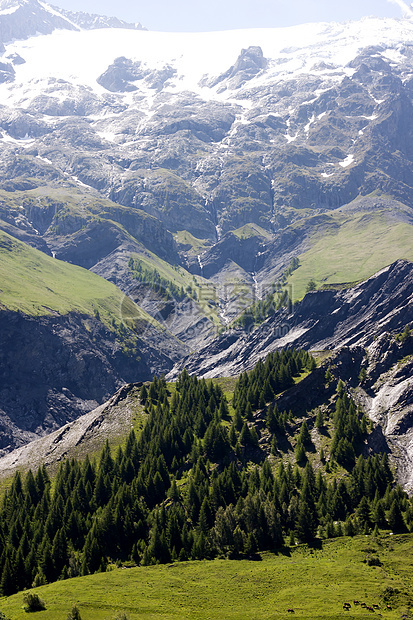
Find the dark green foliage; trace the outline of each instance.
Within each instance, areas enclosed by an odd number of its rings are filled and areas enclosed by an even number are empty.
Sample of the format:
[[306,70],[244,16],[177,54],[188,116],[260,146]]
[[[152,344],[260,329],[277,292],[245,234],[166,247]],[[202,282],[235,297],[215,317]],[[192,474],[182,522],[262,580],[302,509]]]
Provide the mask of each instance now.
[[331,450],[331,457],[348,469],[351,469],[355,461],[355,449],[357,449],[363,437],[364,431],[362,422],[354,404],[354,401],[349,399],[345,392],[342,391],[342,387],[339,383],[338,389],[340,394],[337,402],[334,422],[335,426],[335,433],[333,439]]
[[23,597],[24,608],[26,612],[35,612],[45,610],[46,608],[44,601],[40,598],[38,594],[30,592],[26,592]]
[[307,422],[304,420],[301,427],[300,431],[299,438],[304,447],[308,447],[308,446],[312,445],[311,435],[310,434],[308,429]]
[[393,532],[402,532],[406,530],[406,526],[402,514],[399,501],[397,497],[395,497],[391,505],[388,517],[388,521],[389,525]]
[[408,326],[407,324],[402,332],[396,335],[396,340],[401,343],[405,342],[411,338],[413,334],[413,332],[411,328],[409,328],[409,324]]
[[331,368],[327,368],[326,372],[325,373],[325,380],[328,385],[333,379],[333,376],[330,369]]
[[324,425],[324,417],[322,412],[320,408],[317,412],[315,423],[315,427],[320,431],[323,429]]
[[303,444],[300,438],[299,437],[295,448],[295,458],[297,463],[304,466],[307,460],[306,452]]
[[[264,362],[261,359],[250,373],[242,373],[236,384],[233,399],[233,408],[244,418],[249,417],[251,412],[261,409],[277,395],[294,384],[294,377],[298,376],[302,371],[312,365],[313,357],[303,350],[294,350],[269,353]],[[271,412],[267,412],[267,427],[272,426],[274,432],[281,428],[280,414],[275,406]]]
[[[274,352],[249,373],[242,373],[236,384],[233,402],[235,413],[232,421],[224,393],[218,384],[182,373],[174,387],[167,386],[164,376],[155,379],[140,393],[147,414],[145,426],[138,437],[132,430],[123,447],[113,452],[107,442],[97,460],[68,460],[60,465],[52,490],[46,470],[41,467],[34,475],[30,470],[24,478],[17,472],[0,505],[0,594],[5,595],[56,580],[105,570],[109,563],[131,561],[145,564],[217,557],[254,557],[259,551],[280,549],[287,540],[311,541],[318,531],[328,536],[351,535],[379,526],[401,531],[413,522],[413,508],[403,492],[394,487],[387,455],[355,458],[363,437],[363,419],[345,393],[344,384],[339,385],[332,452],[336,460],[349,469],[343,480],[327,482],[320,471],[315,473],[306,456],[305,447],[311,449],[312,444],[307,422],[303,423],[297,437],[297,466],[279,464],[276,469],[260,447],[261,433],[269,434],[275,454],[293,427],[293,414],[279,411],[270,398],[293,383],[293,377],[311,364],[311,356],[302,351]],[[257,415],[262,422],[256,426]]]
[[315,291],[317,288],[316,282],[312,279],[307,283],[306,289],[306,293],[307,292]]

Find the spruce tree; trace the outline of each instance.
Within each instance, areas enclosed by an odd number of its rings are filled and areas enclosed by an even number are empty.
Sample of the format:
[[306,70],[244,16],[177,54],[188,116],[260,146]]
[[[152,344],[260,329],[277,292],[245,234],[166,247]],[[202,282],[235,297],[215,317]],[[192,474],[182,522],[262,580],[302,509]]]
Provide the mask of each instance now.
[[394,498],[393,502],[392,502],[388,516],[388,521],[389,525],[393,532],[402,532],[406,530],[406,528],[400,507],[398,499]]

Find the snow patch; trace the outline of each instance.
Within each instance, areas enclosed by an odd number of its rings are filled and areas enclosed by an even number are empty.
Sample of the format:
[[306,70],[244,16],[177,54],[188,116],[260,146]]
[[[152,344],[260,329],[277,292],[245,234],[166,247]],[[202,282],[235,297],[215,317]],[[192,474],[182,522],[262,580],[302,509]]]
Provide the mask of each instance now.
[[378,114],[374,114],[370,116],[364,116],[364,115],[359,118],[362,118],[366,120],[371,120],[369,121],[375,120],[377,119],[379,115]]
[[9,15],[14,13],[20,8],[19,5],[15,5],[17,6],[7,8],[0,11],[0,16],[5,15]]
[[21,146],[24,148],[27,148],[31,146],[35,141],[35,140],[26,134],[25,137],[17,139],[7,134],[3,134],[3,135],[0,139],[1,141]]
[[315,115],[314,113],[305,127],[304,126],[304,130],[308,135],[310,128],[310,127],[315,121]]
[[299,132],[297,132],[295,136],[291,136],[288,134],[284,134],[284,136],[288,143],[294,142],[297,138],[299,134]]
[[354,155],[350,154],[343,160],[344,161],[339,162],[339,165],[344,168],[345,168],[351,165],[355,160]]
[[36,158],[50,165],[53,165],[53,163],[50,159],[43,157],[39,155],[37,155]]
[[100,131],[96,132],[99,137],[105,141],[109,142],[116,143],[116,134],[113,132],[108,132],[110,131],[104,132],[98,132]]
[[80,186],[88,189],[92,188],[93,190],[92,186],[88,185],[84,183],[76,176],[71,176],[72,180],[73,180]]

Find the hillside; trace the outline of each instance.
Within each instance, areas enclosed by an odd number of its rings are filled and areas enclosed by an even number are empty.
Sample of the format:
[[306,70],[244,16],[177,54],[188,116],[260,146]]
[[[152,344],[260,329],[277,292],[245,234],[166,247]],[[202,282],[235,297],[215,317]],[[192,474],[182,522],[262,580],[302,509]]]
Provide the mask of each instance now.
[[[294,304],[288,297],[278,309],[272,298],[266,315],[261,316],[258,325],[247,323],[247,329],[243,329],[242,325],[234,324],[215,339],[197,351],[177,363],[167,377],[173,379],[184,367],[190,372],[206,377],[232,376],[251,368],[271,351],[284,348],[302,347],[308,350],[329,350],[338,351],[343,347],[368,346],[385,333],[396,333],[413,322],[413,263],[401,260],[375,273],[372,277],[354,286],[333,284],[322,290],[308,292],[302,300]],[[247,312],[246,316],[252,320],[252,314]]]
[[[325,541],[323,548],[302,546],[286,550],[278,555],[263,554],[260,561],[239,561],[217,560],[209,562],[188,562],[128,569],[118,568],[110,572],[77,578],[41,587],[35,590],[46,603],[46,609],[40,616],[46,620],[66,617],[74,603],[78,606],[82,620],[97,620],[119,618],[121,613],[131,620],[150,620],[155,616],[164,620],[173,620],[178,617],[182,620],[207,620],[212,615],[238,620],[248,617],[284,620],[292,615],[286,611],[293,608],[296,616],[313,620],[369,617],[369,612],[352,601],[379,605],[377,613],[390,620],[397,620],[411,608],[412,534],[399,536],[359,537]],[[0,609],[15,620],[28,617],[22,608],[22,593],[0,600]],[[370,553],[379,558],[381,566],[370,566],[365,562]],[[343,611],[343,602],[351,603],[350,613]]]
[[[236,380],[207,381],[182,373],[175,384],[167,384],[163,378],[123,389],[104,407],[43,440],[18,450],[2,459],[2,465],[18,468],[0,506],[0,551],[3,559],[0,581],[2,595],[9,596],[27,587],[37,587],[62,579],[63,583],[40,590],[55,600],[54,588],[61,606],[76,587],[76,601],[85,606],[85,616],[113,611],[118,604],[116,596],[97,603],[89,600],[87,584],[119,578],[113,567],[148,567],[158,564],[199,571],[193,560],[227,559],[225,564],[242,573],[244,564],[262,557],[273,564],[275,572],[288,570],[290,553],[306,579],[307,561],[320,561],[330,579],[348,568],[345,591],[366,600],[374,596],[380,605],[390,604],[392,611],[411,607],[405,574],[395,568],[394,543],[389,544],[389,531],[400,535],[411,530],[413,512],[410,498],[394,480],[385,443],[377,445],[378,427],[374,428],[352,398],[351,380],[345,384],[339,377],[349,370],[341,358],[332,358],[319,367],[311,356],[302,350],[272,354]],[[316,588],[310,603],[290,587],[286,588],[298,612],[307,613],[311,606],[323,616]],[[354,577],[362,570],[375,575],[371,582],[376,587],[355,590]],[[23,453],[42,455],[39,468],[23,474],[18,470],[36,463],[22,458]],[[108,442],[98,451],[99,440],[109,433],[116,449],[112,450]],[[330,564],[330,539],[340,539],[333,553],[336,564]],[[143,598],[127,605],[132,618]],[[307,397],[320,399],[313,409],[301,401]],[[407,329],[399,342],[403,346],[412,339]],[[13,608],[13,596],[2,604],[5,611]],[[411,538],[393,538],[409,548]],[[216,563],[204,570],[212,578]],[[363,546],[354,538],[355,534],[363,534]],[[365,536],[375,532],[368,548]],[[310,544],[295,551],[296,542]],[[53,476],[51,482],[44,462]],[[268,552],[279,555],[272,559]]]
[[[126,297],[117,287],[89,271],[50,257],[1,231],[0,236],[0,374],[1,378],[0,399],[1,420],[0,449],[6,451],[53,430],[101,404],[123,383],[140,377],[146,379],[171,367],[180,345],[172,336],[163,333],[164,328]],[[159,352],[157,343],[162,337],[163,353]]]

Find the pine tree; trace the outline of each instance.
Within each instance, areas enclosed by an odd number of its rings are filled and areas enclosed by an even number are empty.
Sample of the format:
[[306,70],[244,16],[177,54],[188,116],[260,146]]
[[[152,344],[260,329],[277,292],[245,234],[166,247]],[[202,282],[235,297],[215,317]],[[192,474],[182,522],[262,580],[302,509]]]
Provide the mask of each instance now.
[[367,524],[368,528],[371,525],[370,508],[367,498],[363,496],[360,502],[356,511],[357,517],[360,524],[363,529]]
[[304,466],[307,460],[305,449],[301,441],[300,437],[299,436],[295,449],[295,458],[297,463],[303,466]]
[[[275,433],[279,430],[278,423],[278,409],[277,412],[277,416],[272,404],[270,404],[267,410],[266,419],[266,426],[271,433]],[[276,409],[276,404],[275,407]]]
[[16,583],[14,573],[14,568],[10,559],[9,554],[6,554],[6,560],[5,560],[1,574],[0,584],[0,588],[2,596],[9,596],[17,591]]
[[296,531],[297,535],[302,542],[309,542],[314,539],[315,533],[317,529],[317,523],[314,512],[311,509],[307,502],[304,501],[300,503],[296,526]]
[[395,532],[402,532],[406,530],[406,528],[400,507],[398,499],[394,498],[393,502],[392,502],[388,516],[388,522],[391,529]]
[[318,409],[315,422],[315,427],[320,431],[323,429],[324,425],[324,417],[322,412],[321,409]]
[[146,386],[145,383],[144,383],[141,388],[140,395],[140,400],[143,406],[144,405],[145,405],[147,401],[148,397],[148,391]]
[[301,426],[299,437],[303,446],[307,447],[312,444],[311,436],[309,432],[306,420],[304,420]]

